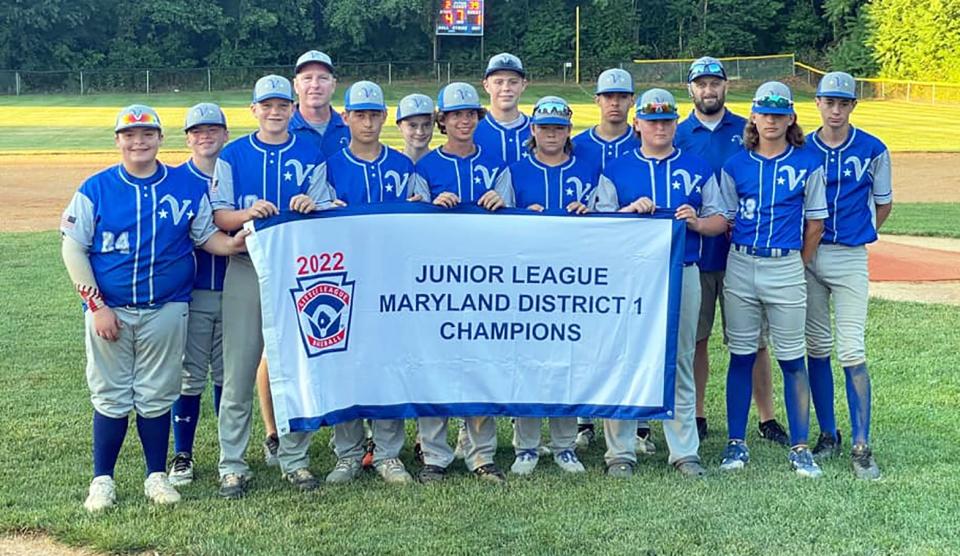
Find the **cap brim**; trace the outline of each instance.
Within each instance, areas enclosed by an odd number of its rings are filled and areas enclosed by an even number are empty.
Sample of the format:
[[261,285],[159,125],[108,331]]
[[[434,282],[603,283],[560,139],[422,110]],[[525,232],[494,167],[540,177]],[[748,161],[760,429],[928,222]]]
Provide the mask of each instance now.
[[615,93],[621,93],[634,94],[634,90],[624,87],[609,87],[602,90],[597,89],[595,94],[600,95],[600,94]]
[[358,103],[356,104],[345,105],[345,110],[350,111],[381,111],[385,112],[387,110],[386,106],[374,103]]
[[488,68],[484,74],[484,79],[490,75],[499,71],[508,71],[516,73],[522,78],[525,78],[526,74],[524,70],[519,69],[511,67],[499,67],[495,68]]
[[548,125],[571,126],[572,122],[568,119],[562,117],[556,116],[545,116],[543,117],[535,117],[531,119],[531,124],[536,125]]
[[396,122],[398,123],[403,120],[411,117],[418,116],[431,116],[432,112],[417,111],[412,113],[402,114],[398,113],[396,117]]
[[191,123],[183,128],[183,132],[187,132],[192,128],[204,125],[210,125],[219,126],[225,128],[227,127],[225,123],[220,121],[201,121],[199,122]]
[[331,64],[318,60],[309,60],[296,65],[295,68],[295,75],[298,74],[303,67],[310,64],[319,64],[327,68],[330,73],[334,73],[334,68]]
[[147,123],[133,123],[126,125],[115,127],[115,132],[123,131],[128,129],[141,128],[153,129],[162,130],[162,127],[160,125]]
[[818,91],[815,96],[821,98],[838,98],[856,100],[856,95],[840,91],[834,91],[820,92]]
[[254,98],[253,102],[257,103],[272,99],[279,99],[288,101],[293,102],[294,100],[292,96],[286,95],[279,93],[269,93],[262,96]]
[[675,113],[666,113],[644,114],[638,112],[636,116],[638,119],[645,120],[674,120],[679,119],[679,115]]
[[437,109],[441,112],[450,112],[460,110],[481,110],[482,106],[478,104],[457,104],[459,105],[444,106]]
[[771,107],[753,106],[752,111],[753,113],[762,114],[785,115],[791,115],[795,114],[795,113],[792,107],[784,108]]
[[716,72],[704,72],[688,78],[688,82],[692,82],[699,78],[704,77],[716,77],[727,81],[727,77],[724,74]]

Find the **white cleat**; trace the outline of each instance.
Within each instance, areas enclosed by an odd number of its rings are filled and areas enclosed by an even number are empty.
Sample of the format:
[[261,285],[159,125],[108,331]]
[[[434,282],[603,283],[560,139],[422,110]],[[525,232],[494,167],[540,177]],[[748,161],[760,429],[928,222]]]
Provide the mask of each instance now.
[[165,472],[154,472],[149,475],[144,482],[144,492],[147,498],[153,502],[159,504],[172,504],[180,502],[181,498],[180,494],[171,484]]
[[89,487],[89,493],[84,503],[85,509],[92,513],[98,512],[111,507],[115,505],[116,500],[115,485],[113,478],[107,475],[102,475],[94,478]]

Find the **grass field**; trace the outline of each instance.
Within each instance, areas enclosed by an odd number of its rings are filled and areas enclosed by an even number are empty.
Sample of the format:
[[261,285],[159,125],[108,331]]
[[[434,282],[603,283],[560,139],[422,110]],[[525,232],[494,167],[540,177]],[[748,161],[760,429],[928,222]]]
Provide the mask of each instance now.
[[[0,152],[54,152],[78,150],[109,150],[113,144],[112,124],[119,108],[136,101],[156,106],[167,127],[167,148],[182,148],[180,128],[187,108],[196,102],[213,101],[223,105],[235,138],[253,130],[255,123],[249,112],[249,92],[229,92],[141,95],[47,96],[0,97]],[[939,151],[960,152],[960,106],[927,105],[897,101],[864,101],[856,110],[852,121],[882,138],[893,152]],[[593,102],[592,86],[532,84],[524,94],[522,109],[528,113],[537,98],[549,94],[559,94],[574,104],[575,133],[598,122],[600,112]],[[800,123],[808,131],[815,129],[821,121],[809,94],[797,94],[797,110]],[[389,87],[384,91],[388,101],[392,106],[403,96],[412,92],[423,92],[434,96],[437,88],[433,83],[422,86],[400,85]],[[740,114],[748,114],[751,91],[732,91],[729,97],[729,108]],[[384,127],[383,141],[392,146],[402,146],[398,130],[391,123]],[[693,109],[685,90],[673,90],[684,114]],[[337,92],[334,104],[341,107],[344,85]]]
[[[257,418],[250,458],[258,475],[250,497],[232,504],[216,498],[216,428],[206,399],[198,437],[199,481],[183,490],[185,501],[175,509],[148,506],[142,495],[142,462],[133,426],[118,467],[119,507],[101,516],[89,517],[81,507],[90,472],[90,408],[83,370],[84,360],[79,305],[59,260],[56,233],[0,234],[0,294],[6,301],[0,327],[0,402],[7,458],[0,471],[0,532],[43,531],[64,542],[112,552],[305,554],[483,554],[636,553],[659,554],[768,554],[778,549],[820,554],[943,554],[960,552],[955,516],[960,515],[960,481],[956,481],[956,462],[960,456],[955,427],[956,402],[960,397],[960,308],[871,301],[868,341],[875,396],[874,447],[885,478],[872,485],[854,480],[846,457],[826,463],[821,481],[802,480],[789,472],[784,451],[749,435],[754,460],[743,474],[721,475],[715,470],[724,437],[723,372],[713,374],[707,396],[712,433],[701,451],[712,472],[704,482],[683,481],[667,467],[662,435],[657,435],[659,454],[643,461],[632,481],[613,481],[602,476],[602,449],[593,446],[583,457],[590,471],[583,477],[562,477],[549,460],[528,480],[513,479],[503,490],[476,483],[457,462],[446,485],[391,488],[367,475],[357,485],[323,489],[319,495],[296,495],[260,459],[257,440],[263,435]],[[324,473],[334,465],[325,430],[312,444],[313,469]],[[512,459],[508,423],[501,423],[499,463],[507,467]],[[838,422],[848,431],[841,376],[838,369]],[[715,370],[726,366],[726,353],[715,345],[711,355]],[[401,456],[412,466],[412,456],[407,449]]]
[[904,203],[895,204],[890,216],[883,226],[883,232],[893,234],[939,237],[960,238],[960,204],[954,203]]

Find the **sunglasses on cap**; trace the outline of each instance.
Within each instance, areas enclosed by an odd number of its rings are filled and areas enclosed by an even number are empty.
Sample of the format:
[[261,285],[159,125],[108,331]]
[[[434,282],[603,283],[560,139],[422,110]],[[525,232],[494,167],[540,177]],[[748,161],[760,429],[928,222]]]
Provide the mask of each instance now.
[[721,64],[714,62],[709,62],[705,63],[696,63],[691,66],[688,74],[691,78],[705,73],[720,74],[726,78],[725,71]]
[[752,105],[767,108],[790,108],[793,104],[792,100],[783,96],[775,94],[771,94],[760,98],[755,98]]
[[560,116],[569,119],[572,115],[572,109],[567,105],[560,102],[544,102],[536,106],[534,110],[534,116]]
[[677,114],[677,106],[668,102],[648,102],[638,107],[637,109],[640,114],[648,115],[653,114]]
[[127,125],[132,124],[158,124],[157,120],[153,116],[152,114],[145,112],[141,112],[139,115],[132,112],[128,112],[122,116],[122,123]]

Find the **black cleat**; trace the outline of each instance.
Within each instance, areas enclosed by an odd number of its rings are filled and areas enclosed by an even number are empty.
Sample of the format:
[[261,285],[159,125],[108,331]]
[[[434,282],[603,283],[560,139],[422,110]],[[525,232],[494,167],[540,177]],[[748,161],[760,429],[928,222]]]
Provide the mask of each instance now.
[[851,453],[853,469],[856,477],[862,480],[877,480],[881,478],[881,472],[872,455],[872,450],[865,444],[858,444],[853,447]]
[[447,472],[446,468],[434,465],[428,465],[423,466],[419,471],[417,475],[417,480],[423,484],[428,484],[440,482],[445,479]]
[[490,464],[484,465],[479,467],[473,471],[474,475],[479,479],[483,481],[495,484],[505,484],[507,480],[503,471],[498,468],[496,464]]
[[835,436],[827,432],[821,432],[819,436],[816,444],[812,451],[814,457],[818,459],[826,459],[831,458],[840,453],[841,443],[841,436],[838,429]]
[[760,437],[785,447],[790,447],[790,442],[789,437],[783,427],[774,419],[759,423],[759,429]]
[[705,417],[696,417],[696,421],[697,431],[700,442],[702,442],[708,437],[708,432],[707,421]]

